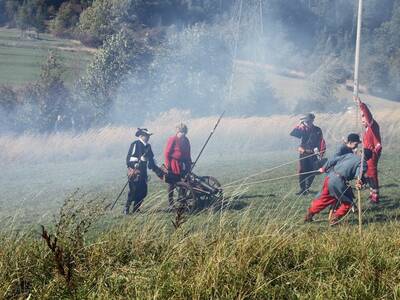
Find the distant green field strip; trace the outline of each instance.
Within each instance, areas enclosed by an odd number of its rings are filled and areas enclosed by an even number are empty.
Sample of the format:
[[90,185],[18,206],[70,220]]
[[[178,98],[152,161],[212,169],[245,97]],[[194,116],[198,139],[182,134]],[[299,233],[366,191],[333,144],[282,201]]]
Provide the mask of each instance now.
[[35,47],[47,47],[54,46],[52,47],[66,46],[79,48],[79,44],[71,41],[69,40],[63,41],[65,40],[54,40],[41,38],[39,39],[26,39],[18,37],[6,37],[2,36],[0,31],[0,43],[3,44],[7,44],[17,46],[28,46],[32,48]]
[[0,28],[0,84],[10,84],[14,85],[25,84],[36,80],[40,73],[40,67],[46,58],[50,50],[57,50],[61,57],[66,70],[65,78],[69,84],[85,69],[87,63],[90,61],[91,55],[88,50],[82,50],[81,46],[78,42],[70,40],[64,40],[53,37],[47,34],[41,34],[39,39],[21,38],[20,33],[18,30]]
[[1,56],[5,55],[16,56],[38,57],[38,58],[42,56],[48,52],[38,49],[26,48],[6,47],[0,46],[0,54]]

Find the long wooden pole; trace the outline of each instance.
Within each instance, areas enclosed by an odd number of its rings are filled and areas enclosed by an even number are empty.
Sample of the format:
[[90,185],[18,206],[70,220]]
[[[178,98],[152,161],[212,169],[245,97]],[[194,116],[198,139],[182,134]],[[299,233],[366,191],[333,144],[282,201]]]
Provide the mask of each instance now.
[[361,36],[362,18],[363,0],[359,0],[358,9],[357,29],[356,40],[355,61],[354,82],[354,86],[353,93],[355,97],[358,97],[359,91],[359,70],[360,56]]
[[[359,90],[359,70],[360,58],[361,36],[362,20],[363,0],[359,0],[358,7],[357,31],[355,58],[354,84],[353,95],[358,98]],[[358,188],[357,194],[358,198],[358,212],[359,230],[359,234],[362,235],[362,217],[361,196],[361,192]],[[360,166],[360,172],[357,179],[361,180],[363,172],[364,156],[364,147],[362,142],[362,150]],[[358,109],[357,105],[356,112],[357,114],[356,119],[357,121],[359,117]],[[358,126],[358,120],[357,122],[357,128]]]
[[224,110],[218,119],[214,127],[211,131],[208,137],[202,147],[197,157],[191,167],[190,171],[192,171],[196,165],[199,159],[203,152],[209,141],[213,135],[221,120],[225,113],[225,111]]

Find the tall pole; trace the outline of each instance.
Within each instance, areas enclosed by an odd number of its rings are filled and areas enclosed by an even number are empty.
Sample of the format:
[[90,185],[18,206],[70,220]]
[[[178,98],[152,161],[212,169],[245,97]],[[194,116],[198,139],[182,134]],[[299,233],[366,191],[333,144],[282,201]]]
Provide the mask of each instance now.
[[359,0],[358,9],[357,30],[356,40],[355,61],[354,81],[354,85],[353,94],[354,96],[358,97],[359,89],[359,70],[360,56],[361,36],[362,18],[363,0]]
[[233,86],[234,78],[236,70],[236,61],[238,49],[238,45],[240,34],[240,30],[242,15],[243,4],[243,0],[239,0],[238,17],[237,26],[236,31],[234,37],[233,53],[232,60],[232,71],[229,83],[228,98],[228,102],[230,106],[232,98],[233,92]]
[[[354,86],[353,93],[354,97],[358,97],[359,91],[359,70],[360,58],[361,36],[362,20],[363,0],[359,0],[358,5],[357,33],[356,41],[355,60],[354,82]],[[361,196],[361,192],[359,188],[357,192],[358,200],[358,210],[359,230],[359,234],[362,235],[362,217]],[[360,172],[357,179],[361,180],[363,175],[364,153],[364,147],[362,142],[362,149],[360,167]],[[358,120],[359,116],[358,105],[356,111],[356,124],[358,128]]]
[[222,118],[225,113],[225,111],[223,111],[223,112],[218,119],[214,127],[211,131],[208,137],[202,147],[197,157],[191,167],[191,171],[190,169],[191,172],[196,165],[199,159],[203,152],[209,141],[213,135],[220,122]]

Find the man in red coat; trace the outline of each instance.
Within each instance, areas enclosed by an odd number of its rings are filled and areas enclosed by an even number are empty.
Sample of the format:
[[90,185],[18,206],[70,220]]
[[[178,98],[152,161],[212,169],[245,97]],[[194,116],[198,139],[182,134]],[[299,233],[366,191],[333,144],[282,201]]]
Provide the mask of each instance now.
[[[167,139],[167,144],[164,151],[165,161],[165,165],[169,172],[173,174],[178,176],[183,177],[189,172],[190,172],[192,163],[191,156],[190,144],[189,140],[186,136],[188,129],[185,124],[181,123],[176,128],[176,134]],[[170,206],[174,205],[173,204],[173,191],[175,187],[174,184],[169,184],[168,189],[168,198]]]
[[378,166],[378,162],[381,155],[382,150],[380,130],[379,125],[373,117],[369,109],[366,104],[361,101],[359,97],[354,97],[354,101],[359,105],[361,113],[361,117],[362,123],[365,128],[365,131],[363,135],[363,140],[364,148],[370,149],[372,152],[372,158],[367,162],[368,168],[366,175],[370,188],[370,196],[369,198],[372,202],[377,203],[379,202],[379,195]]
[[291,131],[290,135],[297,138],[301,139],[301,143],[298,149],[299,153],[299,179],[300,191],[295,194],[299,195],[305,195],[308,193],[316,174],[310,172],[318,170],[321,162],[317,157],[318,155],[321,160],[326,150],[326,147],[321,128],[314,125],[315,114],[309,113],[301,118],[301,122]]

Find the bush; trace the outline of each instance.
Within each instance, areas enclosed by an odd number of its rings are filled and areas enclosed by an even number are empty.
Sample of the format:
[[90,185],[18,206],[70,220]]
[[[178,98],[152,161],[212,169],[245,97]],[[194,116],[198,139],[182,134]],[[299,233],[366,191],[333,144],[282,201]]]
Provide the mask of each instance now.
[[60,57],[57,53],[51,51],[47,57],[41,68],[40,79],[37,84],[37,97],[40,114],[39,121],[39,131],[50,131],[54,129],[54,126],[59,115],[64,115],[69,101],[70,101],[70,92],[65,86],[62,76],[65,70]]
[[121,85],[125,81],[128,74],[134,76],[141,72],[146,73],[147,66],[151,61],[152,50],[148,46],[145,40],[141,40],[134,37],[130,31],[126,30],[122,30],[106,39],[102,48],[98,51],[89,65],[85,74],[79,82],[79,86],[82,90],[82,99],[88,100],[92,108],[92,118],[96,124],[103,124],[108,121],[114,100]]
[[128,28],[132,26],[136,18],[135,11],[135,5],[136,1],[132,0],[94,0],[93,4],[81,13],[79,20],[79,24],[76,31],[77,35],[82,42],[87,45],[97,47],[101,45],[105,40],[108,37],[119,32],[122,28]]

